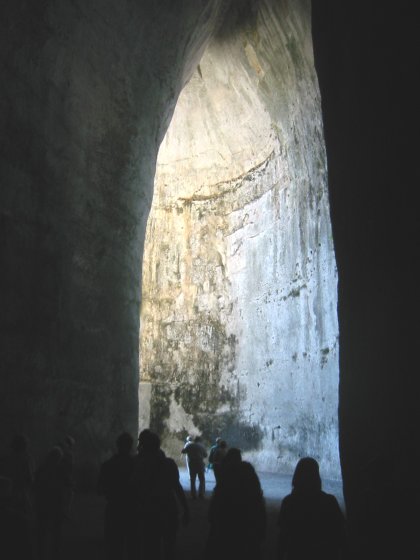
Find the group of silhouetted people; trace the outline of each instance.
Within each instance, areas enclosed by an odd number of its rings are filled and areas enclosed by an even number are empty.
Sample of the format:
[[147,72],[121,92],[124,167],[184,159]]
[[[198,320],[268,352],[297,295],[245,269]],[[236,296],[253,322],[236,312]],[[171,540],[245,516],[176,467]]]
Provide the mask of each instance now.
[[[190,518],[189,504],[181,483],[178,465],[162,451],[159,435],[147,429],[140,432],[135,453],[133,436],[124,432],[116,439],[116,453],[101,465],[97,489],[106,499],[104,526],[106,555],[109,560],[173,560],[176,556],[176,541],[180,523],[187,524]],[[0,461],[0,551],[11,550],[5,558],[9,560],[33,558],[28,514],[32,508],[36,519],[36,557],[40,560],[59,560],[63,522],[69,517],[74,489],[72,449],[75,441],[67,435],[60,444],[52,447],[39,467],[35,469],[24,436],[16,436],[11,442],[9,454]],[[218,438],[208,454],[200,436],[187,438],[181,453],[187,459],[192,499],[205,499],[205,459],[208,455],[207,469],[213,469],[216,483],[211,494],[207,512],[208,532],[203,548],[205,560],[259,560],[267,530],[266,506],[259,478],[253,466],[242,458],[240,449],[228,446],[225,440]],[[345,558],[346,544],[345,518],[335,497],[322,491],[318,461],[308,456],[298,461],[292,480],[292,492],[283,499],[277,519],[278,537],[276,556],[277,560],[336,560]],[[195,484],[198,477],[198,492]]]
[[151,560],[163,558],[168,559],[174,558],[177,531],[179,524],[178,509],[181,505],[183,524],[189,521],[189,510],[187,500],[179,478],[179,470],[174,460],[167,457],[160,447],[160,438],[153,432],[145,428],[139,435],[136,455],[132,455],[133,439],[128,433],[121,434],[117,440],[117,453],[102,465],[99,480],[99,489],[104,495],[107,501],[105,515],[105,537],[108,559],[134,558]]
[[[148,429],[139,435],[138,455],[131,457],[130,452],[133,442],[130,436],[123,434],[117,441],[118,453],[102,466],[100,484],[107,499],[105,533],[108,544],[109,558],[142,558],[149,560],[175,558],[175,548],[178,525],[178,506],[182,508],[182,521],[187,524],[190,514],[184,491],[180,483],[178,468],[173,460],[166,457],[161,449],[159,437]],[[210,450],[207,469],[213,469],[216,482],[208,508],[209,529],[204,549],[205,560],[256,560],[260,559],[267,528],[266,506],[259,478],[253,466],[242,458],[241,450],[228,447],[226,441],[219,437]],[[292,492],[284,498],[277,518],[278,538],[276,557],[280,560],[337,560],[345,557],[346,541],[345,520],[336,498],[322,491],[318,462],[309,456],[298,461],[292,481]],[[200,436],[188,436],[181,452],[187,459],[192,500],[205,498],[205,460],[207,453]],[[196,479],[200,482],[197,491]]]
[[37,469],[28,448],[27,439],[22,435],[13,436],[8,454],[0,459],[0,526],[1,532],[0,549],[6,552],[5,558],[10,560],[19,559],[31,560],[34,556],[31,534],[31,520],[34,513],[36,538],[36,557],[40,560],[52,559],[57,560],[60,556],[62,524],[69,515],[74,491],[72,448],[75,442],[70,435],[65,436],[61,442],[50,449]]

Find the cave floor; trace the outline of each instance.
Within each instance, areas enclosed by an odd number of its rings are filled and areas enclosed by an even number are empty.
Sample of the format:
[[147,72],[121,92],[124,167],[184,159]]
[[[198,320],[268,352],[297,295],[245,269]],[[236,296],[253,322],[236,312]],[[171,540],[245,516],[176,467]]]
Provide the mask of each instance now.
[[[73,514],[65,526],[63,537],[63,551],[62,560],[101,560],[106,557],[103,539],[103,525],[104,499],[97,494],[76,494],[73,505]],[[181,482],[187,494],[190,506],[191,520],[187,527],[181,527],[178,534],[178,556],[184,560],[201,560],[208,529],[207,516],[207,510],[211,494],[215,484],[213,472],[206,473],[206,501],[190,500],[188,474],[186,469],[180,468]],[[262,559],[266,560],[274,558],[276,535],[275,520],[282,498],[290,492],[291,484],[291,476],[271,473],[258,473],[263,489],[267,507],[267,517],[268,521],[267,534],[264,544]],[[336,481],[323,480],[323,490],[335,495],[342,507],[344,507],[341,484]]]

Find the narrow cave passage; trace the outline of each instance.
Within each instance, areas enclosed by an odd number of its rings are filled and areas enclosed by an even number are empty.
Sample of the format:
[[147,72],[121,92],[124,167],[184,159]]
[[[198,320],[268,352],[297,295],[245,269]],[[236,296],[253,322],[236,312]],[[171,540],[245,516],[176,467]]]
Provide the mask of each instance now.
[[273,12],[271,19],[259,19],[228,37],[214,38],[181,94],[169,129],[159,151],[153,204],[147,229],[143,266],[140,357],[140,428],[150,425],[161,435],[165,449],[176,458],[187,433],[200,433],[208,443],[221,433],[231,445],[240,447],[259,470],[291,473],[298,458],[310,454],[318,459],[325,477],[340,479],[338,448],[338,329],[336,313],[336,271],[326,183],[326,162],[318,88],[313,62],[309,21],[294,13],[280,23]]

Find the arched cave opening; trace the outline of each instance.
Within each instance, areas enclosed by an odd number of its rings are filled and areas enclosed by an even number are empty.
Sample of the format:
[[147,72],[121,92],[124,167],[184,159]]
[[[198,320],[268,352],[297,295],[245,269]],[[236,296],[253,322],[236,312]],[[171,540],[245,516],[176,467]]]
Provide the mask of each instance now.
[[[413,202],[418,183],[416,110],[418,103],[418,33],[414,8],[398,9],[392,4],[337,2],[333,0],[234,0],[130,2],[23,2],[2,1],[2,74],[0,186],[1,276],[2,310],[0,314],[2,368],[0,437],[3,445],[16,430],[28,433],[36,460],[64,433],[73,433],[78,443],[78,459],[93,469],[112,452],[116,436],[123,430],[138,431],[138,372],[140,272],[145,227],[152,194],[156,155],[177,97],[228,6],[241,7],[243,56],[261,68],[257,97],[265,102],[275,90],[286,97],[284,117],[272,120],[285,126],[296,123],[296,145],[290,128],[285,148],[295,187],[299,168],[312,177],[313,152],[301,144],[306,138],[312,150],[323,145],[322,138],[303,133],[295,108],[300,108],[302,89],[274,88],[266,59],[267,34],[244,27],[245,14],[274,27],[288,56],[269,58],[286,63],[303,53],[294,46],[304,44],[305,60],[312,59],[312,42],[307,39],[311,9],[316,65],[321,88],[335,254],[339,273],[340,375],[340,453],[348,518],[362,558],[376,557],[378,540],[383,540],[383,552],[401,556],[403,546],[413,556],[416,517],[410,514],[419,494],[416,470],[419,417],[417,378],[418,317],[417,262],[419,231],[418,208]],[[292,74],[303,69],[294,63],[284,76],[311,92],[311,83]],[[306,128],[314,130],[320,121],[317,111],[307,113]],[[258,254],[271,254],[268,243]]]
[[313,61],[309,13],[296,8],[280,15],[272,6],[270,14],[265,13],[230,34],[220,35],[212,40],[180,96],[158,156],[153,204],[147,227],[143,263],[140,353],[139,428],[150,426],[159,433],[169,454],[177,458],[187,433],[201,433],[208,442],[221,433],[261,470],[291,472],[300,456],[311,455],[319,459],[324,477],[341,478],[338,447],[338,340],[336,271],[328,202],[326,160],[318,86]]

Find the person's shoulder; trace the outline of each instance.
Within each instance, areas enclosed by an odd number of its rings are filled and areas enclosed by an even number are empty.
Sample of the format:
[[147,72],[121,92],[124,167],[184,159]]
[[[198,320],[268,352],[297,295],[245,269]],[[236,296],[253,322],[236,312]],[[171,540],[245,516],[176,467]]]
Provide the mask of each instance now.
[[294,498],[293,494],[288,494],[282,499],[278,513],[277,520],[277,524],[280,525],[285,521],[290,514],[290,512],[294,510],[293,509]]
[[337,497],[332,494],[326,492],[322,490],[321,490],[320,494],[321,498],[322,499],[326,502],[333,503],[338,503]]
[[333,509],[340,509],[339,503],[337,498],[335,495],[321,491],[321,498],[326,507],[329,507]]
[[242,475],[247,477],[249,478],[258,479],[258,476],[255,469],[251,463],[247,461],[242,461],[235,466],[236,471]]
[[281,502],[281,508],[287,508],[291,506],[296,500],[295,499],[295,495],[292,493],[290,493],[284,497]]

